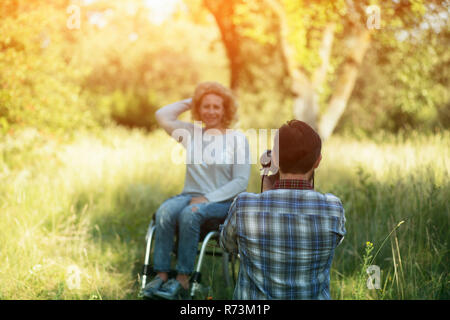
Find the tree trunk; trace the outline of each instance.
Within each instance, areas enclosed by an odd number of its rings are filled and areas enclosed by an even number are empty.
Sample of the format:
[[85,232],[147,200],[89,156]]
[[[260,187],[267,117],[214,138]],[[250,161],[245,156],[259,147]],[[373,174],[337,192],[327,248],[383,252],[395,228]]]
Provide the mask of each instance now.
[[319,124],[319,133],[324,140],[328,138],[334,130],[347,105],[349,99],[353,90],[358,75],[358,71],[365,54],[370,44],[370,30],[362,28],[355,31],[355,33],[350,37],[348,42],[349,49],[349,53],[341,68],[337,81],[326,112],[322,117]]
[[[319,103],[319,97],[326,79],[327,70],[329,66],[335,29],[335,23],[330,23],[325,27],[321,45],[319,52],[322,62],[310,79],[297,64],[293,56],[294,50],[288,42],[289,27],[283,5],[276,0],[263,0],[276,16],[275,29],[277,33],[279,48],[287,77],[291,80],[291,92],[293,96],[293,111],[294,117],[307,123],[317,130],[324,140],[331,135],[346,107],[357,78],[359,67],[370,43],[370,31],[364,28],[358,29],[349,38],[349,52],[341,68],[326,112],[318,123]],[[235,8],[237,2],[232,0],[203,0],[204,5],[213,15],[220,30],[230,66],[230,87],[237,94],[243,66],[244,57],[241,48],[242,39],[232,21]]]
[[318,105],[314,103],[313,86],[310,80],[307,76],[298,66],[293,56],[294,50],[289,43],[287,39],[288,39],[289,30],[287,18],[282,4],[275,0],[264,0],[264,2],[272,11],[276,15],[277,19],[276,27],[278,42],[283,64],[287,75],[291,81],[291,92],[293,96],[293,113],[295,118],[304,121],[314,128],[317,128],[317,123]]
[[307,123],[316,130],[318,130],[319,96],[322,91],[330,61],[330,59],[334,37],[335,27],[336,27],[335,23],[329,23],[324,29],[321,45],[319,49],[319,55],[321,59],[321,64],[315,71],[311,81],[304,76],[297,76],[292,80],[296,82],[295,86],[297,95],[294,97],[293,106],[293,113],[295,118]]
[[323,33],[320,49],[319,47],[319,56],[321,60],[321,64],[315,71],[313,75],[312,83],[315,88],[321,88],[326,79],[328,68],[330,63],[330,59],[336,26],[336,23],[330,23],[325,26]]
[[314,98],[314,89],[312,84],[310,80],[304,76],[300,77],[292,78],[293,84],[293,90],[294,95],[293,102],[293,110],[294,118],[305,122],[317,131],[317,118],[319,109],[317,101]]
[[242,69],[242,55],[240,45],[240,36],[237,31],[236,27],[233,23],[232,18],[234,14],[234,8],[235,4],[233,1],[225,0],[220,1],[218,0],[203,0],[205,7],[213,14],[221,34],[223,44],[224,44],[230,67],[230,87],[237,95],[239,86],[241,69]]

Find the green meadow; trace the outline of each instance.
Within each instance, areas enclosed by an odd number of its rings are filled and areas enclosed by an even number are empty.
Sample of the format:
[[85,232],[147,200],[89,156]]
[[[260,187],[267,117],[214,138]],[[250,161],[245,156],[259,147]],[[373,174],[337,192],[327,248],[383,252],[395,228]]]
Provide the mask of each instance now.
[[[61,140],[32,129],[21,130],[8,135],[0,143],[0,299],[140,299],[140,274],[145,252],[145,235],[153,213],[165,199],[180,192],[183,186],[185,166],[175,161],[180,155],[179,145],[160,129],[151,133],[115,127],[96,133],[79,131],[69,140]],[[334,136],[323,145],[323,159],[316,176],[316,189],[340,196],[345,207],[347,236],[335,252],[331,273],[331,291],[333,299],[449,299],[449,254],[448,245],[450,188],[449,183],[450,151],[450,132],[445,131],[432,135],[415,134],[399,135],[380,134],[371,140]],[[209,287],[208,296],[214,299],[231,299],[232,289],[224,287],[219,258],[208,258],[204,270],[204,283]],[[379,289],[367,289],[368,265],[377,265],[380,269]],[[259,192],[259,170],[254,164],[248,191]]]

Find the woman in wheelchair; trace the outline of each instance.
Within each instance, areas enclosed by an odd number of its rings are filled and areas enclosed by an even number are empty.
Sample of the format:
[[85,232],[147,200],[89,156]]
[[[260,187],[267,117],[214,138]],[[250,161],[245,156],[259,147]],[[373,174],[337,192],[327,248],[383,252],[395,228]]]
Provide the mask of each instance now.
[[[246,190],[250,173],[249,147],[245,135],[229,128],[236,115],[237,104],[230,90],[215,82],[205,82],[198,85],[192,98],[173,103],[158,110],[156,116],[158,124],[170,135],[183,145],[186,150],[186,173],[182,193],[164,201],[156,212],[155,225],[154,269],[157,276],[147,284],[143,291],[144,297],[149,298],[175,299],[179,297],[188,297],[189,277],[194,269],[199,239],[200,227],[206,220],[214,218],[225,218],[234,197]],[[177,277],[169,280],[168,274],[171,266],[171,254],[174,244],[174,237],[178,225],[178,254],[176,267]],[[190,109],[192,117],[195,121],[194,124],[178,120],[179,115]]]

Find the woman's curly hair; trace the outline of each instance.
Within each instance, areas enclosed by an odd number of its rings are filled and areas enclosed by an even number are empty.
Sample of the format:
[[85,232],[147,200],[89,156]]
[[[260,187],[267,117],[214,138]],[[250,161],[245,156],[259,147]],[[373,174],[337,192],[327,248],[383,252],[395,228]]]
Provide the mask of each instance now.
[[212,93],[222,97],[223,101],[224,109],[223,125],[228,129],[232,123],[237,120],[237,102],[231,90],[225,87],[217,82],[203,82],[198,84],[195,90],[194,95],[192,99],[192,116],[194,120],[201,120],[200,116],[199,109],[202,99],[206,94],[210,94]]

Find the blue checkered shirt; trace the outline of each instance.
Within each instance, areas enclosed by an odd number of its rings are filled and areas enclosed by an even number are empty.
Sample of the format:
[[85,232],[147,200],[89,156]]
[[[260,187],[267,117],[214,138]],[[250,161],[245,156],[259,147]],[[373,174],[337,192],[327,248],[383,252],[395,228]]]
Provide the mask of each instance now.
[[244,192],[238,195],[232,203],[226,220],[221,231],[220,243],[225,250],[240,255],[240,266],[238,282],[235,289],[233,299],[330,299],[329,287],[330,279],[330,269],[335,248],[340,244],[346,232],[344,209],[339,198],[331,194],[322,194],[309,188],[300,180],[280,180],[274,189],[258,194]]

